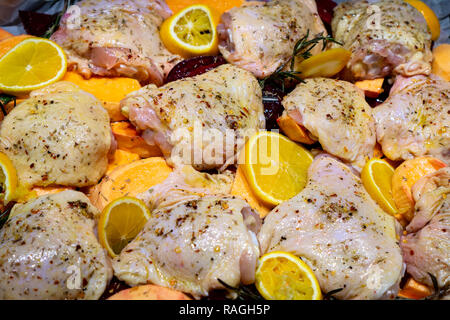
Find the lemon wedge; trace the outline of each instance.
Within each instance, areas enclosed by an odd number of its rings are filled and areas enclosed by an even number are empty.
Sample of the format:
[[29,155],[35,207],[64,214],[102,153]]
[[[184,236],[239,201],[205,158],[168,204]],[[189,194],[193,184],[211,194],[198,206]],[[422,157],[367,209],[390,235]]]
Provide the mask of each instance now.
[[305,187],[307,180],[307,171],[313,160],[311,153],[306,149],[280,134],[274,132],[262,131],[250,138],[245,147],[245,162],[243,166],[244,173],[251,188],[259,199],[272,206],[277,205],[284,201],[289,199],[299,193]]
[[420,12],[423,16],[430,30],[432,36],[431,40],[435,41],[439,39],[440,33],[440,25],[439,20],[433,10],[429,7],[423,2],[419,0],[404,0],[404,1],[412,6]]
[[99,241],[107,250],[111,257],[116,257],[128,243],[134,239],[143,228],[150,216],[150,213],[144,202],[136,198],[130,197],[122,197],[113,201],[107,206],[103,210],[99,221],[98,228]]
[[54,42],[43,38],[27,38],[15,46],[0,59],[0,91],[9,94],[18,94],[28,92],[46,86],[59,80],[64,76],[67,68],[67,63],[66,56],[62,48]]
[[214,55],[218,53],[218,38],[216,28],[218,20],[217,16],[212,9],[205,5],[192,5],[178,12],[163,22],[160,31],[160,36],[167,49],[172,52],[180,55],[186,58],[199,55]]
[[3,201],[3,205],[5,205],[9,202],[14,199],[16,192],[18,181],[17,173],[15,168],[12,162],[9,157],[2,153],[0,153],[0,169],[1,167],[0,174],[0,196]]
[[296,65],[296,71],[302,72],[299,76],[303,78],[322,77],[331,77],[337,74],[345,67],[351,56],[351,52],[345,49],[341,48],[334,48],[322,52],[302,61]]
[[392,193],[392,179],[394,172],[394,168],[385,160],[377,158],[373,158],[366,163],[361,173],[361,178],[364,186],[369,194],[384,211],[394,216],[398,211],[395,205]]
[[318,282],[313,272],[308,265],[299,258],[288,252],[276,251],[265,254],[260,258],[258,267],[256,273],[256,278],[255,285],[260,294],[267,300],[322,300],[322,295],[321,290]]

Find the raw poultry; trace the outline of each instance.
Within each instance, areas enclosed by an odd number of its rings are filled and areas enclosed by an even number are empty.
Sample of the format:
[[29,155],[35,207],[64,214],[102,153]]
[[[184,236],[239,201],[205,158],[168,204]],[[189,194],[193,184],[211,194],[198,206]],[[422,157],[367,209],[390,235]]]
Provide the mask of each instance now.
[[259,236],[260,247],[262,254],[278,250],[291,252],[300,257],[311,267],[320,284],[321,288],[325,293],[340,288],[344,289],[334,296],[339,299],[371,299],[392,298],[396,296],[404,270],[397,232],[398,225],[393,217],[385,213],[371,198],[364,188],[359,178],[353,174],[347,166],[328,156],[318,156],[308,169],[308,184],[299,194],[273,209],[264,220]]
[[41,196],[23,204],[17,204],[13,208],[9,219],[0,231],[0,299],[55,299],[59,300],[74,299],[98,299],[103,293],[112,276],[112,269],[105,250],[98,242],[94,229],[95,225],[94,218],[100,214],[97,209],[91,205],[88,199],[83,193],[69,190],[52,195]]
[[432,57],[431,48],[431,34],[423,17],[418,10],[402,0],[382,0],[380,1],[351,1],[340,3],[334,10],[334,16],[332,22],[332,30],[334,38],[343,44],[344,48],[352,52],[352,56],[347,64],[347,68],[344,72],[344,77],[351,79],[371,79],[383,77],[393,74],[398,74],[406,76],[411,76],[419,74],[430,74]]
[[[175,171],[166,181],[139,195],[153,211],[149,220],[141,232],[122,252],[113,262],[114,274],[120,279],[133,286],[140,284],[151,283],[187,292],[198,298],[208,295],[212,289],[225,289],[218,279],[232,286],[236,286],[240,283],[249,284],[254,282],[255,270],[259,252],[256,236],[261,224],[259,217],[244,200],[238,197],[224,194],[212,194],[211,189],[187,184],[186,179]],[[206,182],[211,180],[211,176]]]
[[407,78],[398,75],[386,101],[374,109],[374,115],[376,123],[377,140],[382,147],[383,153],[391,160],[405,160],[424,155],[430,155],[440,159],[449,164],[450,156],[450,83],[438,77],[432,76],[428,77],[418,76]]
[[[222,15],[221,22],[217,28],[220,41],[219,50],[228,62],[250,71],[258,78],[263,78],[273,73],[291,57],[296,42],[307,34],[309,29],[309,39],[313,38],[320,33],[326,34],[326,30],[317,12],[317,7],[314,0],[277,0],[273,1],[263,2],[254,1],[232,9]],[[312,53],[318,53],[320,48],[313,49]]]
[[285,109],[283,115],[287,116],[306,129],[308,137],[311,141],[300,141],[312,143],[319,141],[324,151],[336,156],[347,162],[354,164],[357,168],[361,169],[367,160],[372,157],[375,144],[375,122],[372,114],[372,110],[365,100],[363,92],[350,82],[324,78],[311,78],[298,85],[295,90],[290,93],[283,99],[282,103]]
[[407,272],[412,275],[415,280],[433,287],[432,279],[430,274],[436,278],[439,288],[444,289],[450,287],[450,169],[445,167],[423,177],[413,185],[413,194],[416,202],[414,218],[406,228],[406,232],[400,243],[402,249],[404,260],[407,266]]
[[250,72],[228,64],[214,69],[201,75],[172,82],[159,88],[154,85],[149,85],[128,95],[121,103],[122,109],[129,119],[138,129],[143,131],[142,136],[148,144],[158,146],[171,165],[192,164],[197,170],[220,168],[236,161],[236,156],[248,137],[259,130],[265,128],[261,89],[257,81]]
[[0,150],[10,157],[18,173],[19,181],[25,185],[36,186],[61,185],[79,187],[93,185],[103,176],[106,171],[108,163],[108,153],[113,152],[115,146],[109,123],[109,116],[100,101],[71,82],[59,82],[30,93],[30,98],[19,104],[7,115],[1,124],[0,131]]
[[75,15],[79,13],[75,11],[66,14],[62,19],[59,30],[52,35],[51,39],[63,47],[68,57],[69,68],[77,71],[87,78],[94,75],[101,76],[124,76],[134,78],[145,84],[150,83],[161,85],[165,77],[173,66],[180,61],[180,57],[169,52],[162,43],[159,34],[159,28],[165,18],[170,16],[172,12],[163,0],[153,0],[149,1],[139,0],[83,0],[76,4],[80,8],[79,17]]

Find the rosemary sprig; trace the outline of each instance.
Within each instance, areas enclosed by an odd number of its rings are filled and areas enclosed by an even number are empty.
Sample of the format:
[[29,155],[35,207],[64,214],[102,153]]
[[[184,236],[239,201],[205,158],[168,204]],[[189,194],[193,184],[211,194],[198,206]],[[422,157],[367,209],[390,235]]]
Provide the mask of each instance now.
[[[312,56],[311,51],[315,46],[322,42],[322,51],[325,50],[326,46],[330,43],[342,44],[330,36],[323,36],[323,33],[319,33],[312,39],[308,40],[310,32],[310,30],[308,29],[305,36],[298,40],[294,46],[293,53],[285,63],[278,67],[276,71],[272,74],[265,78],[259,80],[259,83],[262,89],[267,82],[273,82],[281,86],[282,91],[285,92],[285,79],[293,79],[300,82],[304,82],[298,75],[302,73],[294,70],[295,64],[295,59],[298,58],[307,59]],[[284,69],[289,65],[290,68],[287,70]]]
[[0,229],[1,229],[6,221],[7,221],[12,208],[14,206],[15,202],[12,201],[8,203],[6,207],[4,207],[0,213]]
[[434,293],[431,295],[423,299],[426,300],[438,300],[450,293],[450,286],[448,286],[448,285],[443,288],[439,288],[439,286],[438,282],[436,278],[433,274],[429,273],[428,274],[430,277],[433,284],[434,289]]
[[220,279],[217,279],[219,283],[220,283],[226,288],[237,293],[238,295],[238,299],[241,300],[264,300],[260,295],[254,292],[248,288],[244,286],[240,285],[239,287],[233,287],[229,285]]
[[55,20],[55,21],[49,28],[42,37],[45,38],[50,38],[50,37],[57,29],[58,28],[62,17],[65,13],[72,2],[71,0],[64,0],[64,5],[63,9],[58,15]]
[[5,107],[10,101],[14,101],[14,108],[16,105],[16,97],[11,95],[4,94],[0,94],[0,107],[3,114],[5,116],[7,115],[7,111],[6,111]]
[[335,294],[343,290],[345,288],[337,288],[339,289],[335,289],[323,294],[323,300],[336,300],[338,299],[334,297],[334,293]]

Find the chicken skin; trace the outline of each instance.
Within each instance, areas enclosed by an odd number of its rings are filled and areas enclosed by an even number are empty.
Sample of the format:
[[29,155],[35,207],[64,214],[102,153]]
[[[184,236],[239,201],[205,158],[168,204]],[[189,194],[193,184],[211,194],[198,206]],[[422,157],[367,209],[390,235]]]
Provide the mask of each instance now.
[[122,250],[121,254],[113,260],[113,267],[116,277],[132,286],[149,283],[171,288],[192,294],[196,298],[208,295],[212,289],[225,289],[218,279],[232,286],[237,286],[241,283],[249,284],[254,282],[256,265],[259,254],[259,247],[255,235],[259,230],[261,223],[258,216],[242,198],[229,195],[212,194],[209,188],[193,187],[182,180],[173,172],[165,182],[138,196],[151,208],[155,208],[144,228],[134,240]]
[[432,274],[436,279],[440,288],[448,288],[450,285],[450,168],[446,167],[422,178],[413,185],[413,195],[416,202],[415,207],[415,213],[414,217],[406,229],[407,233],[400,242],[403,253],[404,260],[407,266],[407,272],[412,275],[414,279],[431,287],[434,285],[429,274]]
[[112,276],[112,269],[106,253],[97,240],[94,230],[95,225],[94,218],[99,215],[98,210],[91,205],[87,197],[82,193],[69,190],[50,195],[45,195],[34,199],[24,204],[16,204],[13,208],[9,219],[0,231],[0,299],[98,299],[103,293]]
[[419,74],[430,75],[432,58],[431,47],[431,34],[421,13],[403,0],[381,0],[379,1],[351,1],[340,3],[334,10],[334,16],[332,22],[332,29],[334,38],[343,44],[344,48],[352,52],[352,56],[344,73],[344,77],[352,80],[381,78],[393,74],[398,74],[406,76],[411,76]]
[[367,159],[372,157],[376,140],[375,129],[375,121],[372,115],[372,109],[367,103],[361,90],[349,82],[323,78],[307,79],[283,99],[282,103],[285,109],[283,115],[287,115],[308,131],[309,138],[313,141],[319,141],[325,151],[342,159],[360,168],[364,166]]
[[[222,15],[221,22],[217,28],[219,36],[219,50],[228,62],[252,72],[257,78],[263,78],[271,74],[288,60],[292,54],[295,45],[298,40],[305,36],[308,30],[311,38],[320,33],[326,34],[325,28],[317,12],[317,7],[314,0],[275,0],[266,2],[250,2],[239,7],[233,8]],[[312,50],[312,54],[318,53],[321,49],[317,47]]]
[[[124,76],[134,78],[145,84],[149,83],[162,84],[166,75],[175,64],[180,61],[180,57],[170,53],[163,44],[159,36],[159,28],[163,21],[171,15],[171,11],[163,0],[109,0],[84,0],[77,3],[80,12],[70,12],[63,16],[59,30],[52,35],[51,39],[61,45],[68,56],[69,69],[75,70],[88,79],[93,75],[104,76]],[[81,26],[74,26],[78,19]]]
[[236,160],[236,155],[249,137],[257,131],[265,127],[261,88],[251,73],[231,65],[227,64],[200,75],[171,82],[159,88],[154,85],[149,85],[128,95],[125,99],[121,101],[122,111],[137,128],[143,131],[142,136],[148,144],[158,146],[170,164],[174,166],[182,164],[193,165],[195,169],[200,170],[220,168]]
[[309,168],[307,185],[299,194],[278,206],[267,215],[259,234],[260,247],[262,254],[278,250],[290,252],[300,257],[310,266],[318,280],[322,291],[327,292],[340,288],[344,289],[334,295],[339,299],[369,299],[394,298],[399,288],[399,283],[403,273],[403,266],[400,248],[398,244],[397,227],[395,219],[378,207],[365,190],[360,179],[344,164],[328,156],[317,156]]
[[4,119],[0,128],[0,151],[4,153],[12,160],[21,183],[40,186],[59,185],[79,187],[95,184],[105,174],[108,163],[108,154],[114,146],[112,133],[110,128],[108,112],[102,107],[101,102],[92,95],[83,91],[77,86],[68,82],[60,82],[30,93],[30,98],[15,107]]
[[409,159],[424,155],[430,155],[440,159],[449,164],[450,158],[450,82],[434,77],[417,76],[408,78],[398,76],[391,90],[389,98],[385,102],[374,109],[374,115],[376,123],[377,140],[382,147],[383,153],[391,160]]

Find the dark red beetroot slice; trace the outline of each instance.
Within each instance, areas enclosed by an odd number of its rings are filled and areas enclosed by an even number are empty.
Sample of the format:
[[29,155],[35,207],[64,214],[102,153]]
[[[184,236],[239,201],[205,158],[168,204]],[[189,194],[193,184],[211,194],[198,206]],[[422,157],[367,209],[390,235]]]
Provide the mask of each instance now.
[[269,130],[275,129],[279,129],[276,119],[280,117],[284,109],[281,102],[285,94],[280,90],[275,87],[268,85],[266,85],[263,90],[263,94],[264,114],[266,121],[266,129]]
[[172,68],[168,75],[166,79],[166,83],[177,80],[198,75],[204,73],[221,65],[227,63],[225,59],[221,56],[201,56],[184,60],[179,63]]
[[330,0],[316,0],[318,11],[320,17],[325,24],[329,26],[331,25],[332,18],[333,16],[333,10],[336,5],[337,5],[334,1]]
[[27,34],[39,37],[44,35],[51,26],[56,22],[57,14],[52,15],[41,13],[34,12],[30,11],[19,11],[19,16],[22,23]]

